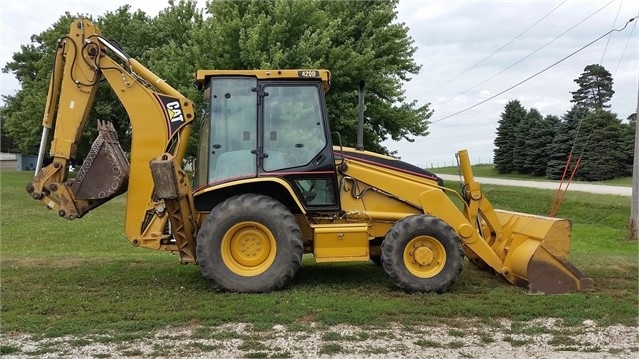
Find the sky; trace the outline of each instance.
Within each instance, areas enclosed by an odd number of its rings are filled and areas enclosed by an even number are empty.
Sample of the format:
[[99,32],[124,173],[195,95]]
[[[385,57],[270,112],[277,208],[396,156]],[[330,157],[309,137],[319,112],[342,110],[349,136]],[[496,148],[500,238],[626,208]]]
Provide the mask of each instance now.
[[[418,105],[429,104],[434,111],[427,136],[414,138],[414,142],[402,141],[385,141],[384,145],[406,161],[422,167],[450,166],[455,164],[455,153],[461,149],[468,149],[472,163],[492,163],[494,140],[500,116],[506,103],[518,99],[526,109],[535,108],[543,115],[563,115],[571,106],[572,92],[579,88],[574,81],[588,64],[601,64],[613,75],[614,93],[610,108],[623,120],[637,110],[639,76],[639,20],[632,22],[623,30],[604,37],[558,64],[554,64],[614,29],[622,29],[629,19],[639,15],[639,2],[630,0],[568,1],[434,1],[400,0],[397,21],[405,23],[416,48],[414,59],[422,68],[405,86],[407,101],[417,100]],[[140,9],[153,16],[168,5],[167,1],[78,0],[74,1],[0,0],[0,62],[3,67],[22,46],[28,44],[31,36],[47,30],[64,12],[101,15],[130,2],[133,10]],[[11,74],[0,74],[0,95],[13,95],[20,85]],[[204,7],[204,0],[199,0],[200,7]]]

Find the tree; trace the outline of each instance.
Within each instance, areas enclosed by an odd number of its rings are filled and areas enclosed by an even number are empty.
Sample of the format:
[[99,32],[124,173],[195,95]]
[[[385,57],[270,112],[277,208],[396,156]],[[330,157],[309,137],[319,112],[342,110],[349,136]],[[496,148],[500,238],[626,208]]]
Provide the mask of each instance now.
[[[525,167],[533,176],[545,176],[549,159],[551,146],[559,127],[560,121],[558,117],[553,115],[548,115],[542,119],[540,114],[539,117],[535,116],[534,123],[530,135],[525,142],[527,153]],[[534,109],[530,109],[529,115],[532,113]]]
[[9,153],[18,152],[16,143],[7,135],[5,128],[6,121],[0,116],[0,152]]
[[[116,39],[127,52],[200,106],[202,96],[190,86],[196,69],[326,68],[332,71],[333,77],[327,101],[332,129],[341,132],[343,145],[354,145],[356,140],[357,106],[356,90],[360,80],[366,80],[366,105],[365,146],[370,150],[388,152],[380,143],[389,138],[396,140],[426,135],[431,111],[427,105],[418,107],[415,101],[407,102],[401,85],[421,68],[412,60],[416,49],[405,25],[396,22],[396,0],[383,2],[375,1],[349,2],[299,1],[276,0],[239,2],[223,1],[207,2],[206,12],[210,15],[205,20],[195,1],[170,1],[168,7],[153,18],[140,11],[132,13],[127,5],[94,20],[106,37]],[[51,28],[32,38],[32,44],[24,46],[2,70],[16,75],[22,87],[15,96],[8,96],[0,114],[6,121],[7,134],[20,141],[21,150],[26,153],[36,153],[39,142],[39,131],[56,41],[68,32],[69,25],[75,16],[67,14]],[[101,84],[78,151],[80,157],[87,151],[89,142],[95,137],[95,119],[112,120],[126,152],[130,142],[127,115],[108,85]],[[188,153],[193,153],[195,135]]]
[[622,123],[622,136],[619,141],[622,149],[624,159],[622,164],[623,168],[623,176],[633,176],[634,157],[635,147],[635,139],[636,137],[635,132],[637,127],[636,124],[637,119],[635,112],[627,117],[627,123]]
[[197,47],[200,68],[234,69],[279,68],[326,68],[332,71],[331,88],[327,96],[327,103],[332,130],[340,133],[344,145],[354,145],[356,141],[357,115],[357,88],[361,79],[366,81],[365,147],[369,150],[388,152],[381,144],[387,138],[412,140],[411,136],[427,135],[427,120],[432,113],[427,106],[416,107],[416,102],[406,102],[401,84],[420,70],[412,57],[416,50],[405,25],[395,22],[397,1],[364,1],[352,2],[275,0],[242,2],[215,1],[208,3],[207,11],[210,15],[201,30],[192,40]]
[[[193,87],[193,75],[198,68],[197,50],[197,44],[192,42],[193,33],[202,28],[203,24],[202,10],[197,8],[197,2],[180,0],[177,4],[170,0],[168,7],[159,12],[158,16],[151,19],[150,27],[155,32],[154,37],[159,41],[145,52],[146,57],[145,66],[163,77],[165,81],[185,96],[193,101],[195,108],[200,108],[203,101],[202,95]],[[194,131],[189,139],[184,161],[191,162],[197,157],[197,147],[200,124],[200,117],[197,113],[192,127]]]
[[[580,130],[580,125],[582,120],[588,112],[588,110],[578,105],[573,105],[573,107],[565,114],[562,117],[554,137],[548,149],[549,154],[546,171],[546,177],[550,179],[561,179],[569,156],[574,149],[575,137]],[[577,148],[579,152],[582,150]],[[580,155],[577,152],[576,156]]]
[[612,88],[613,82],[611,74],[603,66],[596,64],[585,66],[583,73],[579,77],[573,81],[579,85],[579,89],[570,93],[574,96],[571,102],[575,103],[592,111],[605,109],[611,107],[608,103],[611,99],[614,93]]
[[518,125],[526,116],[527,112],[518,100],[511,100],[506,105],[504,111],[501,115],[501,118],[498,122],[497,135],[494,141],[495,148],[494,153],[494,161],[496,170],[500,173],[510,173],[515,171],[514,163],[515,137],[515,132]]
[[[22,51],[13,55],[13,60],[5,65],[2,72],[11,72],[19,79],[21,88],[14,96],[4,96],[5,104],[0,110],[0,114],[7,122],[3,126],[8,136],[17,142],[20,152],[28,154],[36,154],[39,145],[41,129],[40,122],[42,118],[55,50],[56,42],[68,33],[71,22],[78,17],[90,17],[79,14],[75,16],[65,13],[53,26],[41,33],[31,37],[32,44],[21,46]],[[165,53],[151,51],[167,43],[167,33],[175,34],[172,41],[184,41],[189,35],[191,27],[198,24],[184,9],[193,8],[195,3],[191,1],[180,1],[177,5],[170,1],[169,6],[154,19],[139,10],[131,14],[129,6],[120,7],[114,12],[108,12],[92,21],[102,30],[103,36],[117,40],[128,54],[148,66],[148,62],[161,63],[161,58],[179,58],[175,52]],[[88,151],[90,144],[97,135],[96,119],[113,121],[124,151],[130,151],[130,129],[128,115],[113,91],[106,83],[101,82],[76,154],[77,158],[80,162]],[[179,82],[172,78],[169,82],[175,87],[192,89],[191,83],[193,70]],[[167,17],[181,18],[182,22],[170,22]],[[181,68],[179,63],[174,63],[174,67]],[[155,72],[162,77],[162,72]]]
[[5,73],[12,72],[21,84],[21,89],[14,95],[3,96],[4,104],[0,111],[0,115],[3,120],[3,129],[8,137],[16,143],[17,150],[23,153],[32,154],[37,153],[41,135],[41,126],[49,81],[53,60],[54,50],[58,39],[67,32],[72,21],[70,14],[66,13],[46,31],[38,35],[31,36],[31,44],[21,46],[21,52],[13,54],[13,60],[5,65],[2,70]]
[[579,148],[583,153],[581,156],[581,163],[576,173],[576,178],[580,180],[591,181],[596,181],[610,179],[626,175],[627,171],[624,164],[627,159],[623,142],[619,140],[624,137],[623,130],[621,123],[617,116],[609,111],[597,111],[588,114],[583,120],[582,129],[575,142],[575,153]]
[[635,240],[639,239],[639,173],[636,172],[639,168],[639,148],[637,142],[639,142],[639,129],[637,129],[637,112],[629,116],[628,118],[630,125],[634,127],[633,154],[632,169],[633,167],[632,176],[632,193],[633,191],[630,219],[628,227],[628,239]]
[[540,126],[543,120],[543,116],[535,108],[531,108],[520,122],[516,126],[514,135],[515,143],[513,151],[513,166],[515,171],[524,174],[532,174],[532,168],[530,158],[531,151],[532,149],[528,147],[529,143],[535,135],[535,129]]

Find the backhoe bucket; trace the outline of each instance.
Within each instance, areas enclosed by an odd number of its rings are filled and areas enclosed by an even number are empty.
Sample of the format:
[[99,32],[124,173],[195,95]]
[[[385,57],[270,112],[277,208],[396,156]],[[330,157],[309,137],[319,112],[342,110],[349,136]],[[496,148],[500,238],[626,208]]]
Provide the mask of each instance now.
[[125,192],[128,184],[129,166],[128,162],[120,146],[117,135],[112,123],[98,121],[98,129],[99,133],[81,167],[75,179],[71,185],[71,189],[77,199],[92,200],[105,200],[113,197]]
[[493,246],[499,256],[503,258],[503,268],[501,274],[514,284],[528,286],[530,293],[559,294],[593,290],[593,280],[585,275],[568,261],[570,245],[571,224],[568,220],[506,211],[494,210],[502,225],[502,234],[498,235]]

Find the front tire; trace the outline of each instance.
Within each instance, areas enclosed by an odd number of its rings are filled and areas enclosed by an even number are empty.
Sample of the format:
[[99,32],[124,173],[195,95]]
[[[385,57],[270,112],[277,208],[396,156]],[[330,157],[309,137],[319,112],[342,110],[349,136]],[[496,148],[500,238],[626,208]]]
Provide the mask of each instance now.
[[229,198],[212,209],[199,231],[197,241],[197,257],[202,274],[216,289],[233,292],[268,292],[281,289],[290,282],[300,266],[303,252],[303,244],[301,232],[295,218],[285,206],[271,197],[257,194],[244,194]]
[[382,264],[391,282],[407,292],[432,292],[443,293],[457,280],[463,268],[463,260],[464,256],[460,239],[452,228],[442,220],[428,215],[413,215],[404,218],[395,223],[386,236],[382,244]]

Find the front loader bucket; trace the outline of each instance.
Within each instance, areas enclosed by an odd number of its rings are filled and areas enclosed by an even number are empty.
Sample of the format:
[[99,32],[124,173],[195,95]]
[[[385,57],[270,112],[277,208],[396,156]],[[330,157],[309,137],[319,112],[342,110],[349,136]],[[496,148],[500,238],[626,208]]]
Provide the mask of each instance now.
[[[126,191],[128,182],[129,166],[128,162],[120,146],[117,134],[111,122],[98,122],[98,128],[99,133],[83,163],[70,187],[76,199],[91,200],[107,200]],[[102,203],[105,201],[97,201]]]
[[503,268],[501,274],[513,283],[524,286],[528,285],[530,293],[559,294],[593,290],[593,280],[585,275],[568,260],[569,255],[571,226],[569,220],[506,211],[494,210],[502,225],[502,234],[498,235],[493,246],[499,256],[503,258]]

